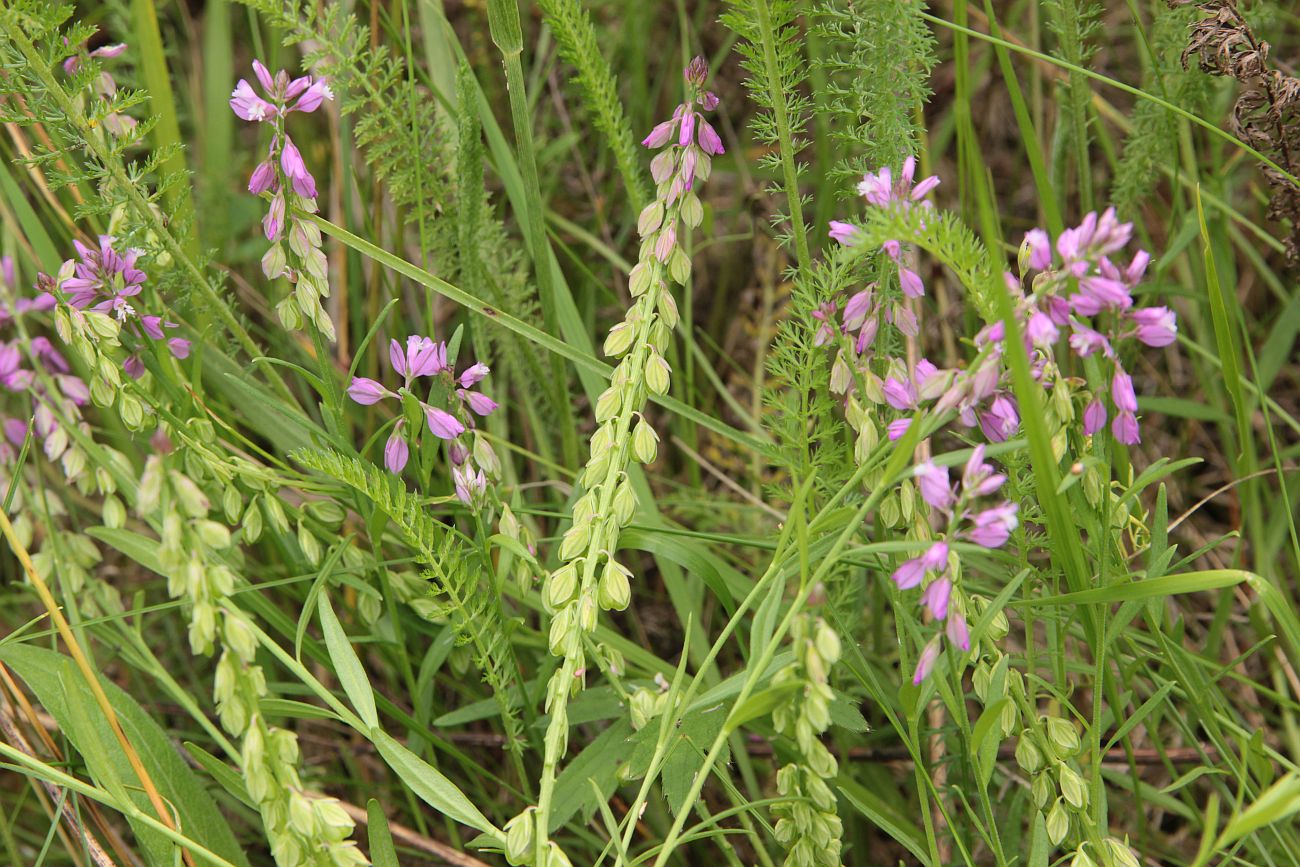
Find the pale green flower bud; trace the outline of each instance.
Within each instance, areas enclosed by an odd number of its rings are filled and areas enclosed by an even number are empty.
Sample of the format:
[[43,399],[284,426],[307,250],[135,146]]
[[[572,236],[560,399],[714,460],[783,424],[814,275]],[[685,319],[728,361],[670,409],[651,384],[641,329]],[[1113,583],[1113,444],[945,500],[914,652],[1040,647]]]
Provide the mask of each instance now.
[[268,279],[275,280],[284,274],[287,267],[287,259],[284,248],[277,242],[271,246],[262,257],[261,265],[264,274]]
[[245,663],[251,663],[254,659],[257,646],[257,639],[250,625],[242,616],[227,614],[224,620],[224,633],[227,646]]
[[[676,299],[670,291],[664,290],[659,293],[658,302],[659,317],[661,321],[656,323],[656,328],[662,324],[664,330],[669,333],[676,328],[680,320],[680,315]],[[665,346],[667,342],[665,338],[662,343],[656,340],[656,345]]]
[[292,792],[289,797],[290,826],[306,837],[313,837],[317,834],[316,815],[311,804],[300,792]]
[[292,296],[287,296],[276,304],[277,315],[283,326],[290,331],[296,331],[302,328],[302,316]]
[[262,506],[266,516],[275,530],[281,533],[287,532],[289,527],[288,521],[282,505],[275,493],[267,493],[261,499]]
[[573,867],[572,863],[567,856],[554,841],[550,841],[547,845],[544,856],[545,860],[545,864],[538,867]]
[[640,687],[632,694],[629,705],[630,709],[631,723],[634,730],[640,730],[648,722],[656,717],[659,711],[656,700],[656,696],[648,690]]
[[173,489],[184,512],[190,518],[206,517],[210,509],[210,502],[204,493],[189,477],[178,471],[172,471],[169,476]]
[[688,192],[683,198],[681,205],[681,216],[685,224],[692,229],[698,227],[703,220],[704,210],[699,198],[694,192]]
[[91,310],[83,312],[87,324],[91,332],[96,336],[102,339],[116,341],[120,330],[119,324],[109,315]]
[[1125,843],[1114,837],[1106,837],[1105,844],[1116,867],[1142,867],[1135,852]]
[[589,595],[580,599],[578,603],[578,624],[582,631],[589,633],[594,631],[597,624],[598,614],[598,607],[595,601]]
[[629,291],[634,298],[638,297],[643,294],[650,288],[652,277],[651,268],[644,263],[638,263],[629,274]]
[[120,499],[112,495],[104,498],[102,509],[102,519],[105,526],[114,529],[119,529],[124,526],[126,518],[126,510]]
[[314,566],[319,565],[322,558],[322,551],[320,543],[306,524],[300,519],[297,528],[297,538],[304,555],[310,564]]
[[345,510],[336,503],[330,500],[316,500],[307,502],[304,508],[307,513],[314,518],[329,526],[336,526],[342,523],[346,515]]
[[548,646],[552,655],[562,655],[562,651],[566,644],[570,631],[572,614],[575,610],[574,606],[570,605],[558,611],[551,621],[548,636]]
[[676,246],[672,253],[668,265],[668,271],[671,278],[679,285],[684,285],[690,277],[692,266],[690,258],[680,246]]
[[620,526],[624,526],[629,523],[635,511],[636,505],[636,497],[630,484],[625,478],[618,482],[613,502],[615,517]]
[[263,527],[263,521],[261,511],[258,507],[256,502],[250,502],[244,512],[242,528],[243,533],[242,540],[248,543],[255,543],[260,537]]
[[202,543],[210,548],[217,549],[224,549],[230,546],[231,540],[229,529],[220,523],[204,519],[193,521],[193,528]]
[[1081,845],[1076,851],[1070,862],[1070,867],[1096,867],[1096,862],[1086,853],[1084,845]]
[[1031,790],[1035,803],[1040,810],[1044,809],[1049,800],[1055,796],[1055,790],[1049,777],[1047,774],[1041,774],[1033,778],[1031,786]]
[[840,658],[841,650],[841,643],[838,633],[823,619],[819,618],[816,625],[814,639],[816,649],[821,658],[829,665],[833,665]]

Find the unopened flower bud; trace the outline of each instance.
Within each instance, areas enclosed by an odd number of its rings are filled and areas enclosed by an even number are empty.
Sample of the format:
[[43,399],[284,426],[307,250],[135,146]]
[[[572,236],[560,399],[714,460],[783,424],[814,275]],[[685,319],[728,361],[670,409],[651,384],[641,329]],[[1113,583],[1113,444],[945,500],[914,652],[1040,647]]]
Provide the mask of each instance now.
[[653,463],[656,459],[659,438],[657,434],[642,416],[633,431],[633,453],[640,462],[646,464]]

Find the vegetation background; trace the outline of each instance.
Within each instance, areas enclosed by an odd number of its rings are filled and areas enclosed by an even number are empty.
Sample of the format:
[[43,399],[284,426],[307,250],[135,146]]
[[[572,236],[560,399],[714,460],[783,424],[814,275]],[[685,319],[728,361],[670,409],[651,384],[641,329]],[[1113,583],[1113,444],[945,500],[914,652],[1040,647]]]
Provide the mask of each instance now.
[[[4,341],[61,336],[78,372],[107,383],[56,447],[22,436],[1,465],[6,552],[0,560],[0,861],[17,865],[356,863],[505,863],[577,864],[1300,864],[1300,622],[1297,618],[1300,291],[1295,280],[1300,211],[1300,15],[1286,3],[1047,0],[737,0],[729,2],[174,0],[6,1],[0,7],[0,250],[18,263],[5,285]],[[860,176],[911,156],[943,182],[930,198],[952,217],[910,253],[928,288],[923,329],[907,350],[956,367],[982,323],[976,274],[1014,268],[1022,236],[1036,226],[1059,231],[1112,204],[1153,259],[1141,294],[1178,311],[1178,343],[1126,359],[1141,394],[1142,444],[1097,446],[1049,414],[994,450],[1022,516],[1013,549],[963,553],[975,649],[911,683],[929,626],[888,577],[926,525],[905,475],[915,438],[890,444],[877,413],[870,444],[829,388],[834,354],[817,343],[819,305],[857,290],[882,267],[838,252],[829,222],[860,217]],[[659,195],[641,139],[684,98],[682,68],[698,53],[719,106],[707,113],[725,148],[698,181],[698,228],[679,242],[690,267],[673,289],[677,326],[660,348],[672,383],[643,413],[656,441],[591,444],[649,460],[626,474],[638,511],[615,535],[631,589],[577,649],[555,656],[549,583],[566,560],[607,367],[600,343],[635,301],[639,213]],[[231,90],[257,57],[272,70],[326,77],[337,98],[287,124],[320,190],[300,261],[319,245],[332,292],[320,302],[334,331],[283,328],[285,285],[262,276],[264,203],[245,188],[271,137],[231,113]],[[482,389],[502,405],[477,431],[473,459],[494,481],[471,509],[456,500],[446,457],[427,435],[402,482],[380,471],[389,423],[414,414],[369,412],[346,399],[352,375],[393,383],[382,344],[428,334],[493,367]],[[15,319],[15,300],[103,232],[144,250],[147,308],[177,322],[194,347],[186,359],[146,353],[147,376],[108,384],[122,350],[57,312]],[[547,685],[555,670],[587,674],[558,724]],[[831,691],[814,732],[791,719],[821,687]],[[25,422],[37,404],[15,391],[0,410]],[[963,463],[969,442],[936,438],[935,453]],[[544,834],[529,823],[550,775]],[[108,134],[115,115],[139,122],[126,135]],[[84,54],[123,42],[119,56]]]

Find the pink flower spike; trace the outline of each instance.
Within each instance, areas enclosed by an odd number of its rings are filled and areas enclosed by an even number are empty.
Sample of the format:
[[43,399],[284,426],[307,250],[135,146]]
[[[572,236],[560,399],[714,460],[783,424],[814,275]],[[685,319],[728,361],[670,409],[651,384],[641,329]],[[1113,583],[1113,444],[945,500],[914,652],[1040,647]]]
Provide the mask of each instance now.
[[362,377],[354,377],[347,390],[350,397],[360,405],[372,405],[386,398],[396,396],[377,381]]
[[935,636],[924,648],[919,656],[912,680],[914,685],[919,685],[930,675],[937,661],[940,651],[939,637]]
[[454,416],[442,409],[425,405],[424,407],[427,424],[431,433],[438,438],[446,440],[453,440],[465,431],[465,426]]
[[964,651],[970,651],[970,640],[968,624],[962,613],[954,612],[947,620],[945,632],[949,642]]
[[400,433],[402,425],[400,421],[386,442],[384,452],[384,460],[385,466],[392,474],[400,474],[408,462],[409,456],[409,445]]
[[933,582],[926,587],[921,598],[921,603],[929,612],[934,619],[942,621],[946,619],[952,587],[951,580],[945,576]]
[[460,385],[464,388],[469,388],[481,381],[490,373],[490,368],[485,364],[480,362],[475,364],[463,371],[458,380]]
[[950,484],[948,467],[937,466],[929,460],[916,466],[913,471],[922,497],[931,507],[938,509],[948,509],[953,503],[955,498]]
[[1107,419],[1107,409],[1100,400],[1094,399],[1085,407],[1083,418],[1083,428],[1085,435],[1093,435],[1105,426]]

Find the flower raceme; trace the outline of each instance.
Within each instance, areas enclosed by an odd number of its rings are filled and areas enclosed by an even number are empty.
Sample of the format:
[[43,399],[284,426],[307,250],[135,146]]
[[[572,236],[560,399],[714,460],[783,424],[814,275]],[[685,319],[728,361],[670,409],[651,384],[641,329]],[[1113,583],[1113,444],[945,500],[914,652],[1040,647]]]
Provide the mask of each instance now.
[[[477,501],[474,495],[483,493],[487,482],[481,465],[477,470],[469,462],[471,455],[460,440],[463,434],[474,426],[474,416],[485,417],[497,409],[499,404],[480,392],[471,390],[490,373],[487,365],[477,361],[456,376],[448,361],[446,344],[424,336],[411,335],[402,343],[393,338],[389,346],[389,364],[403,382],[394,392],[378,381],[363,377],[354,377],[347,390],[352,400],[363,405],[373,405],[392,397],[404,402],[409,396],[418,408],[431,435],[450,444],[457,494],[467,505]],[[399,418],[385,445],[384,460],[386,468],[395,475],[401,473],[408,462],[410,449],[405,429],[407,419]],[[413,392],[419,378],[435,378],[447,400],[442,406],[419,399]],[[490,463],[479,448],[479,464]]]
[[[915,589],[929,578],[923,589],[920,603],[932,619],[945,624],[944,632],[949,643],[964,652],[970,649],[969,630],[959,587],[955,587],[950,565],[953,554],[951,543],[961,541],[992,549],[1005,545],[1018,523],[1016,503],[1006,501],[978,508],[976,502],[997,495],[1007,478],[985,462],[983,444],[973,450],[958,484],[951,482],[948,468],[926,461],[912,471],[921,497],[942,520],[944,528],[919,556],[904,561],[893,573],[892,579],[900,590]],[[923,650],[914,673],[914,683],[921,683],[938,659],[939,645],[936,638]]]
[[277,312],[284,326],[291,329],[300,328],[304,320],[314,323],[323,335],[332,340],[335,329],[320,300],[329,295],[326,258],[321,248],[321,234],[315,224],[298,216],[299,212],[316,213],[317,185],[296,144],[289,135],[284,121],[293,112],[310,113],[334,98],[326,79],[302,76],[292,80],[284,69],[272,75],[260,61],[253,60],[253,68],[261,93],[245,79],[240,79],[230,98],[231,110],[240,118],[251,123],[269,123],[273,129],[266,159],[257,165],[250,178],[248,190],[258,196],[270,195],[270,204],[262,222],[263,232],[271,246],[261,261],[267,279],[284,278],[294,286],[294,292],[277,304]]

